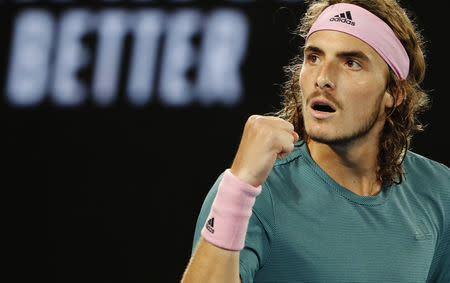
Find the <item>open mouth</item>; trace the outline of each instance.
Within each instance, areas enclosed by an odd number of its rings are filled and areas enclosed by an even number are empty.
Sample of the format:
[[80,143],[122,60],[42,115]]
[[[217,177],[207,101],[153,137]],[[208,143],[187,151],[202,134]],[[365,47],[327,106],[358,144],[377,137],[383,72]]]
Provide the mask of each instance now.
[[316,111],[332,113],[336,111],[333,107],[325,103],[321,102],[316,102],[312,104],[312,109]]

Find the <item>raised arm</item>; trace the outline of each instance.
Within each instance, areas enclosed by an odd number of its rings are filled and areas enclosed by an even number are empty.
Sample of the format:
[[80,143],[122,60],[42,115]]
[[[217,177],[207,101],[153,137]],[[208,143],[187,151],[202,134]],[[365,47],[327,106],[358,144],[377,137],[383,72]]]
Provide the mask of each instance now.
[[261,186],[267,178],[277,158],[284,158],[293,150],[294,144],[299,138],[292,125],[280,118],[254,115],[249,118],[245,126],[239,148],[230,170],[226,172],[219,186],[217,194],[197,245],[183,276],[182,282],[240,282],[239,271],[239,252],[244,246],[246,232],[253,205],[257,196],[261,190]]

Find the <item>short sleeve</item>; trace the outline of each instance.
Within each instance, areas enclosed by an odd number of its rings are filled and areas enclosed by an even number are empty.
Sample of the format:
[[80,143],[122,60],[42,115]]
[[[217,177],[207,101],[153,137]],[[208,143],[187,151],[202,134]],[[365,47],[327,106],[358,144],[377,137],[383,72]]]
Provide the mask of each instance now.
[[[441,188],[439,196],[439,201],[436,203],[440,203],[440,212],[442,212],[443,229],[438,241],[435,252],[429,272],[428,278],[427,282],[450,282],[450,191],[447,185],[446,187]],[[448,177],[450,176],[448,168],[442,165],[446,170],[445,171],[446,174],[440,174],[447,177],[447,184],[449,180]]]
[[[430,269],[428,278],[427,282],[450,282],[450,214],[447,210],[446,224],[447,224],[443,234],[440,238],[437,245]],[[450,197],[446,203],[447,207],[450,208]]]
[[[256,199],[255,204],[252,211],[252,215],[249,220],[244,249],[240,251],[240,275],[243,283],[252,282],[255,274],[263,265],[270,252],[270,242],[272,231],[272,225],[270,224],[273,220],[272,204],[270,194],[263,184],[263,189],[261,193]],[[192,253],[194,253],[197,244],[201,236],[201,231],[206,221],[218,189],[220,183],[223,177],[223,174],[221,174],[206,196],[199,214],[196,225],[193,242]]]
[[442,238],[437,247],[435,253],[430,270],[427,282],[450,282],[450,238],[448,232],[446,237]]
[[260,216],[257,211],[254,210],[250,219],[246,237],[244,249],[240,253],[240,274],[242,283],[248,283],[253,282],[253,278],[255,277],[255,274],[263,265],[270,252],[270,236],[268,232],[265,228]]

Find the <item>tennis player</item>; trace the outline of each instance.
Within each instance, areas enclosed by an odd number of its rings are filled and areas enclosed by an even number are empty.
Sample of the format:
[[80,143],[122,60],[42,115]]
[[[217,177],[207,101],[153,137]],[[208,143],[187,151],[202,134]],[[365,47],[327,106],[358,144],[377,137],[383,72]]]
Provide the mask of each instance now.
[[428,106],[428,96],[420,87],[425,71],[422,39],[404,9],[394,0],[311,1],[299,27],[299,32],[306,40],[298,61],[289,66],[290,78],[283,94],[283,109],[275,116],[252,115],[245,124],[241,141],[232,165],[217,180],[205,200],[197,222],[192,256],[181,282],[446,282],[450,282],[450,169],[444,165],[409,151],[412,134],[422,128],[416,116]]

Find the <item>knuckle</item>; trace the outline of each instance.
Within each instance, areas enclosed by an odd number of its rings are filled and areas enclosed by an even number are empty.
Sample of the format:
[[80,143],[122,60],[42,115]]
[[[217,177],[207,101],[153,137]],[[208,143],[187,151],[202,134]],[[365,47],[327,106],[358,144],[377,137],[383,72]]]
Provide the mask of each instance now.
[[255,118],[256,120],[258,115],[251,115],[248,119],[249,122],[251,122],[255,120]]
[[247,125],[253,126],[257,126],[257,124],[259,124],[261,119],[259,115],[252,115],[248,118],[247,123]]
[[293,143],[289,143],[287,146],[288,153],[289,152],[291,152],[294,148],[294,144]]
[[289,124],[289,129],[292,131],[296,130],[295,129],[294,125],[292,123],[288,122]]
[[266,130],[266,127],[267,129],[269,125],[267,119],[263,116],[255,116],[250,123],[252,127],[259,131],[262,130]]
[[283,120],[287,128],[288,129],[292,131],[294,131],[294,125],[292,123],[285,120]]

